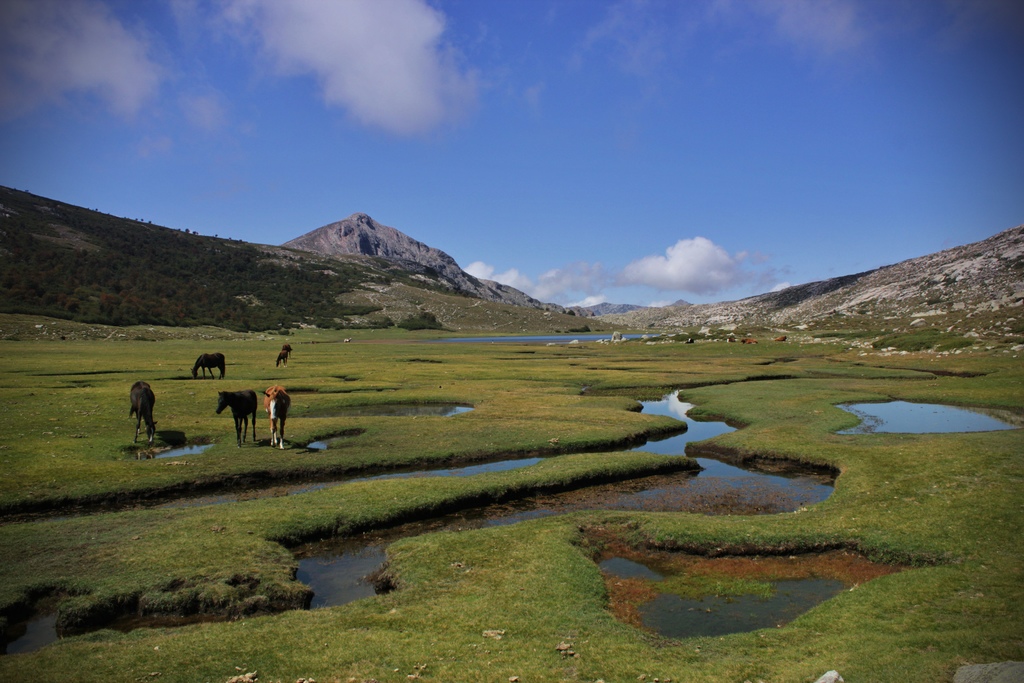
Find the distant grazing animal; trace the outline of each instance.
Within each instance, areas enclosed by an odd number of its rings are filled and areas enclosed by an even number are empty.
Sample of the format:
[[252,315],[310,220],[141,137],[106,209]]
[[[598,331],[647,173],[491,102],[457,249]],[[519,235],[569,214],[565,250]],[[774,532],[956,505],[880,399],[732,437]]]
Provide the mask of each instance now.
[[[220,414],[227,406],[231,408],[235,424],[239,448],[243,443],[247,434],[249,415],[252,415],[253,437],[254,444],[256,440],[256,423],[257,401],[256,393],[250,389],[233,392],[219,392],[216,413]],[[243,422],[245,427],[243,432]]]
[[352,340],[352,338],[344,338],[343,343],[350,343]]
[[225,356],[221,353],[214,353],[210,354],[203,354],[198,357],[192,369],[192,374],[193,378],[197,378],[199,369],[202,368],[204,380],[206,373],[209,368],[211,377],[214,378],[213,369],[218,368],[220,372],[220,378],[223,379],[225,372]]
[[774,341],[779,342],[784,342],[787,340],[787,336],[783,335],[774,339]]
[[154,442],[155,428],[156,423],[153,417],[153,410],[155,403],[155,396],[149,384],[143,381],[137,381],[130,389],[130,400],[131,404],[129,416],[136,416],[137,422],[134,443],[137,441],[143,419],[147,427],[146,431],[149,445],[152,446]]
[[285,343],[282,347],[281,351],[286,354],[287,354],[288,358],[292,352],[292,348],[289,343]]
[[750,338],[745,338],[741,340],[741,343],[746,344],[756,344],[758,343],[756,339]]
[[273,385],[264,392],[264,406],[270,420],[271,446],[277,445],[284,450],[284,436],[285,424],[290,404],[290,398],[283,386]]
[[695,343],[692,337],[686,340],[685,344],[691,344]]
[[287,368],[287,364],[289,355],[287,351],[283,350],[278,354],[275,366],[278,367],[283,364]]

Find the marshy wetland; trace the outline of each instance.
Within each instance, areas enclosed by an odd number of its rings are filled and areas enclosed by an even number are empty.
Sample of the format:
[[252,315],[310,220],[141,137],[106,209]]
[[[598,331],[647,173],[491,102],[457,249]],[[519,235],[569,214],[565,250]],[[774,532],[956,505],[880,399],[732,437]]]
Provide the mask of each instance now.
[[[1024,411],[1021,361],[996,354],[865,356],[838,344],[559,344],[522,342],[441,344],[403,332],[334,333],[308,329],[289,336],[226,333],[216,338],[151,341],[4,341],[0,385],[6,428],[0,439],[0,549],[4,553],[0,602],[10,654],[0,658],[1,679],[224,681],[242,671],[258,671],[260,680],[581,680],[806,681],[835,668],[848,680],[889,680],[901,674],[947,681],[961,664],[1022,659],[1021,475],[1024,441],[1019,430],[847,434],[861,419],[839,406],[904,402],[1005,411],[1013,419]],[[255,441],[236,448],[231,416],[214,414],[218,392],[271,386],[294,387],[284,450],[270,448],[267,420],[261,405]],[[134,444],[127,389],[141,378],[155,391],[156,445]],[[211,350],[228,357],[225,380],[185,380],[196,354]],[[295,350],[287,367],[274,367],[274,357],[285,339]],[[49,645],[31,644],[47,630],[64,636]],[[692,626],[701,612],[715,625]],[[394,405],[424,408],[392,414]]]

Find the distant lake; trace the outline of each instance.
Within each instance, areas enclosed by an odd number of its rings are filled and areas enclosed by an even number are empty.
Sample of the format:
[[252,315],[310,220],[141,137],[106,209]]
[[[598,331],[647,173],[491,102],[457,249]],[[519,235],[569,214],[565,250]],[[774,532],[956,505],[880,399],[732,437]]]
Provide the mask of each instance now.
[[[569,335],[561,334],[557,335],[498,336],[486,337],[472,337],[439,339],[434,341],[445,343],[558,343],[567,344],[573,341],[586,342],[605,340],[611,341],[611,334],[591,334]],[[634,339],[643,338],[643,334],[623,334],[624,339]]]

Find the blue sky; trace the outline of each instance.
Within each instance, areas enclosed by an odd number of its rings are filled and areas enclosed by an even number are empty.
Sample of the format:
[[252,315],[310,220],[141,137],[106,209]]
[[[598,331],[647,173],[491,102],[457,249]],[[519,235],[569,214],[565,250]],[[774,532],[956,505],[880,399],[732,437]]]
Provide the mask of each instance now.
[[360,211],[454,257],[466,271],[518,287],[542,300],[564,304],[729,301],[784,286],[849,274],[979,240],[1024,222],[1024,2],[1009,0],[221,0],[0,0],[0,184],[118,215],[257,243],[278,244]]

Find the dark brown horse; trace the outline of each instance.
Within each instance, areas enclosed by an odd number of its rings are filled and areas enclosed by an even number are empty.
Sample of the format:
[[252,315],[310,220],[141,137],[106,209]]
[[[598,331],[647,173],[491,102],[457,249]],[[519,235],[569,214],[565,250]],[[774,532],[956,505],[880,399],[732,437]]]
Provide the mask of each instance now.
[[216,413],[220,414],[226,407],[230,407],[235,423],[238,447],[242,445],[247,435],[249,416],[252,417],[253,439],[256,443],[256,424],[257,400],[256,393],[250,389],[233,392],[219,392]]
[[283,350],[278,354],[275,366],[278,367],[283,364],[287,368],[288,359],[289,355],[287,351]]
[[192,369],[192,375],[194,379],[198,377],[198,370],[202,368],[204,380],[206,375],[206,370],[209,369],[211,378],[215,378],[213,372],[214,368],[218,368],[220,372],[220,378],[223,379],[225,372],[225,356],[221,353],[214,353],[210,354],[203,354],[198,357]]
[[130,400],[131,404],[129,416],[136,416],[137,422],[134,443],[137,441],[143,419],[147,427],[146,431],[149,445],[152,446],[154,442],[155,428],[156,423],[153,417],[153,410],[155,403],[155,396],[149,384],[143,381],[137,381],[130,389]]

